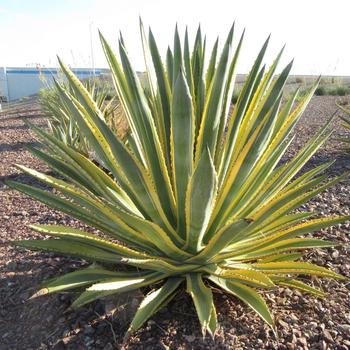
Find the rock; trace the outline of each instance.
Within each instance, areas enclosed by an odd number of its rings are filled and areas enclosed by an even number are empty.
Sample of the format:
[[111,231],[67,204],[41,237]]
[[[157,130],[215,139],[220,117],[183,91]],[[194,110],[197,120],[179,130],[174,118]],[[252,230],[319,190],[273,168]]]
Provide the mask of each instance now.
[[69,344],[74,338],[74,335],[72,335],[70,336],[64,337],[62,340],[65,345]]
[[298,322],[299,318],[298,320],[298,317],[294,314],[293,313],[289,315],[290,319],[290,322],[293,324],[297,322]]
[[339,252],[340,251],[336,250],[332,253],[332,257],[334,258],[338,258],[339,256]]
[[292,343],[288,342],[287,344],[286,342],[287,349],[290,350],[295,350],[296,348],[296,346]]
[[108,343],[104,346],[103,350],[113,350],[114,348],[112,344],[110,343]]
[[193,335],[189,335],[185,336],[185,338],[188,342],[192,342],[195,341],[196,337]]
[[349,335],[350,335],[350,325],[348,324],[339,324],[337,328],[341,331]]
[[288,328],[289,327],[288,323],[282,320],[278,320],[278,323],[284,328]]
[[330,333],[326,328],[323,332],[323,336],[325,339],[326,340],[331,343],[334,341],[333,338]]
[[293,331],[294,335],[293,333],[293,338],[300,337],[301,337],[301,333],[300,330],[296,329],[294,329]]
[[316,329],[318,325],[316,322],[313,321],[309,323],[311,329]]
[[17,263],[14,261],[10,261],[12,262],[7,263],[6,268],[11,271],[16,269],[17,267]]
[[325,341],[323,339],[319,344],[319,349],[322,350],[327,350],[328,348],[328,347]]
[[307,339],[305,337],[301,337],[300,339],[299,337],[297,342],[304,347],[308,346],[307,345]]
[[62,336],[63,338],[68,337],[71,331],[69,329],[65,329],[62,334]]
[[65,350],[66,348],[66,347],[63,341],[61,340],[52,347],[52,350]]
[[297,342],[297,338],[295,334],[293,334],[292,337],[291,342],[292,344],[296,344]]
[[93,334],[95,331],[95,329],[90,325],[88,325],[84,327],[83,333],[89,335]]
[[140,302],[144,295],[138,290],[133,291],[133,292],[110,296],[104,300],[101,300],[102,304],[104,301],[104,312],[108,315],[113,316],[114,314],[118,314],[118,319],[127,324],[131,321],[134,316]]
[[89,346],[93,344],[94,344],[95,340],[89,337],[86,337],[84,340],[84,344],[87,346]]
[[166,345],[162,342],[160,342],[159,346],[161,350],[170,350],[169,346]]
[[20,298],[21,296],[21,299],[25,301],[30,297],[31,293],[29,291],[25,291],[21,294]]

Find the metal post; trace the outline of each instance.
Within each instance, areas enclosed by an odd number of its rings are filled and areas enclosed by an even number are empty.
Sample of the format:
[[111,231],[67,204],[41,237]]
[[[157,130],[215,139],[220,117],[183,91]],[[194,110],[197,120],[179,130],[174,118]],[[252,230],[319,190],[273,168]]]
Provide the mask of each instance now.
[[90,42],[91,58],[91,62],[93,74],[94,77],[95,75],[95,70],[94,61],[93,48],[92,31],[92,26],[93,22],[91,20],[89,24],[90,38]]

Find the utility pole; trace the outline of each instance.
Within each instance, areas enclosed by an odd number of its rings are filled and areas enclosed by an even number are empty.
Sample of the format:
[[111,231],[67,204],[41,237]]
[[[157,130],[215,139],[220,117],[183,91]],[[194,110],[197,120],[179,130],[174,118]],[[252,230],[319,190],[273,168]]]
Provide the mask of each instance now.
[[93,22],[91,20],[89,24],[90,38],[90,42],[91,58],[91,63],[93,74],[94,77],[95,75],[95,70],[94,61],[93,48],[92,31],[92,26]]

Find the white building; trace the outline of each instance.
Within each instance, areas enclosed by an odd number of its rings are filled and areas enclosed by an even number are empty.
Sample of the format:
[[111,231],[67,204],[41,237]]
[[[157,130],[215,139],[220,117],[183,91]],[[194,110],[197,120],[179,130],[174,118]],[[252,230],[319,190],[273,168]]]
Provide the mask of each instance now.
[[[0,102],[5,101],[9,102],[15,100],[38,93],[40,89],[44,88],[46,83],[51,84],[53,77],[57,77],[58,70],[55,68],[46,68],[0,67]],[[72,70],[80,80],[86,78],[93,76],[98,76],[109,73],[109,69],[97,69],[73,68]]]

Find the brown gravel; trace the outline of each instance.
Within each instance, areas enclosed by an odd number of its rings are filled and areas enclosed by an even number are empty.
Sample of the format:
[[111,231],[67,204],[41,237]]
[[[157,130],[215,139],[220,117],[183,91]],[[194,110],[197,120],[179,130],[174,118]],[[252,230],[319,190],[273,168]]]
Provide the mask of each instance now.
[[[9,177],[31,183],[30,179],[20,174],[13,164],[19,163],[44,171],[49,170],[25,150],[25,146],[36,142],[32,134],[18,117],[24,117],[36,124],[45,125],[45,119],[34,104],[0,116],[0,350],[56,349],[99,349],[110,350],[120,348],[130,313],[138,299],[138,295],[130,295],[122,299],[115,298],[104,302],[97,302],[78,310],[64,313],[74,297],[71,293],[54,295],[28,301],[40,282],[47,278],[73,270],[83,262],[46,253],[31,252],[13,248],[6,244],[7,240],[22,239],[36,236],[26,225],[33,223],[58,223],[82,227],[78,222],[4,186],[2,180]],[[246,306],[237,300],[217,291],[215,297],[221,329],[215,339],[202,339],[196,315],[189,296],[183,293],[151,319],[147,324],[130,339],[127,349],[295,349],[329,349],[350,350],[350,313],[349,282],[313,279],[312,283],[330,294],[322,300],[287,289],[278,289],[265,294],[268,303],[276,319],[278,330],[278,339],[274,336],[267,326]],[[316,236],[341,241],[337,248],[318,250],[308,254],[308,260],[350,277],[349,222],[314,234]],[[296,130],[297,138],[287,156],[293,155],[309,138],[336,110],[335,97],[313,97]],[[350,181],[346,180],[318,196],[300,209],[318,211],[322,215],[350,214]],[[335,159],[335,163],[327,173],[331,176],[350,170],[350,157],[341,152],[336,138],[345,134],[336,120],[334,137],[311,160],[307,167],[313,167],[322,162]],[[345,98],[350,101],[350,96]]]

